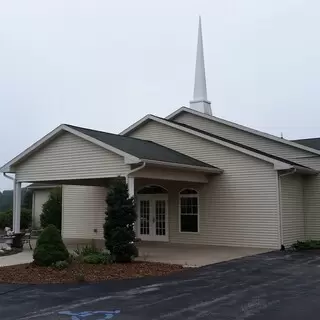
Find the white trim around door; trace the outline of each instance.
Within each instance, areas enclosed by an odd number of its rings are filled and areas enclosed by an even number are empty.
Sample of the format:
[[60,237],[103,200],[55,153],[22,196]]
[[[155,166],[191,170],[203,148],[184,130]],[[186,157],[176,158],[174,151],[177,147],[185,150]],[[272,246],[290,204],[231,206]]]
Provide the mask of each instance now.
[[137,237],[144,241],[163,241],[167,242],[169,239],[168,216],[168,194],[145,194],[143,195],[137,195],[137,213],[138,217],[137,222]]

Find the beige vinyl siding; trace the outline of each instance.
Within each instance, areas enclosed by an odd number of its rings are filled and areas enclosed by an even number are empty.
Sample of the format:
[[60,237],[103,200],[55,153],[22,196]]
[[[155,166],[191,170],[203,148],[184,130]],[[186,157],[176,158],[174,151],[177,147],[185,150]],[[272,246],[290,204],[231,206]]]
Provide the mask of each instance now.
[[84,179],[93,178],[114,177],[125,173],[130,170],[129,166],[124,164],[124,159],[120,156],[70,133],[65,132],[59,136],[33,155],[17,166],[16,171],[16,178],[21,181],[29,181],[31,182],[40,181],[72,179]]
[[309,176],[304,179],[304,207],[306,218],[306,238],[311,239],[315,239],[320,240],[320,176],[319,175],[315,176]]
[[300,157],[311,156],[315,156],[315,154],[269,139],[260,136],[229,126],[189,113],[183,112],[174,119],[174,121],[189,125],[194,127],[208,132],[231,140],[257,149],[277,156],[289,159],[295,159]]
[[[103,239],[103,225],[105,221],[106,197],[107,189],[103,187],[89,186],[79,186],[63,185],[63,193],[62,234],[63,238],[68,239]],[[97,232],[93,231],[97,228]]]
[[201,219],[200,230],[199,234],[179,233],[178,206],[178,200],[172,200],[169,213],[170,221],[170,241],[178,243],[189,243],[219,245],[241,246],[275,248],[279,248],[279,223],[277,193],[277,177],[272,165],[268,163],[173,128],[151,121],[149,123],[133,132],[131,136],[153,141],[225,170],[223,174],[211,178],[209,184],[204,184],[201,189],[200,204]]
[[[294,147],[259,136],[222,124],[184,112],[174,120],[200,129],[229,139],[258,149],[272,154],[292,160],[302,165],[307,166],[316,170],[320,170],[320,156]],[[304,192],[304,211],[306,223],[306,237],[320,239],[320,176],[314,176],[306,178],[306,186]]]
[[283,239],[283,243],[285,246],[289,246],[298,240],[301,241],[305,239],[305,220],[303,204],[303,181],[301,176],[297,175],[288,175],[280,178],[281,188],[281,198],[282,220]]
[[34,227],[39,227],[40,225],[40,216],[42,212],[42,208],[43,204],[47,201],[49,197],[50,191],[49,189],[44,189],[46,190],[34,190],[33,193],[34,200],[33,203],[33,219],[32,223]]

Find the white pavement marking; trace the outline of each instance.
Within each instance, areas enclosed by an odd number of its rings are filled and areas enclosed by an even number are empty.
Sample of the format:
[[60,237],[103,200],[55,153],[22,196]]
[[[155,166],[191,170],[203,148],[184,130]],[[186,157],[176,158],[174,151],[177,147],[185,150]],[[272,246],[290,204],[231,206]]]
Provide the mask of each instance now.
[[153,291],[157,291],[161,285],[153,284],[154,285],[143,286],[133,289],[116,293],[112,296],[106,296],[94,299],[85,299],[77,303],[69,305],[60,305],[39,310],[39,311],[31,313],[24,317],[16,319],[21,320],[34,319],[42,317],[49,316],[67,307],[69,310],[86,305],[111,299],[112,298],[122,298],[127,299],[133,296],[151,292]]

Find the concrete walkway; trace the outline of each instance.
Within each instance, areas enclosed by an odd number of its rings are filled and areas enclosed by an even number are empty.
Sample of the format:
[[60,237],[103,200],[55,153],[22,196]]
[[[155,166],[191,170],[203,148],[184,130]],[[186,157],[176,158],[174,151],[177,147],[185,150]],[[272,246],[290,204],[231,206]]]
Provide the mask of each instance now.
[[[139,257],[135,260],[143,261],[159,262],[173,264],[179,264],[188,267],[196,267],[208,265],[231,260],[243,257],[271,251],[267,249],[255,248],[232,247],[216,246],[194,245],[149,242],[142,242],[138,244],[139,252]],[[3,257],[0,257],[0,266],[8,266],[33,262],[33,251],[25,247],[23,252],[16,254]],[[74,250],[74,247],[68,247],[70,252]]]
[[23,249],[25,250],[21,252],[16,254],[0,257],[0,267],[21,264],[29,263],[33,261],[33,256],[32,258],[33,252],[33,251],[29,249]]
[[183,265],[187,267],[196,267],[208,265],[231,260],[247,256],[254,255],[271,251],[271,249],[252,248],[219,246],[197,245],[175,244],[170,243],[148,242],[142,242],[138,244],[139,252],[139,258],[136,260],[159,262]]

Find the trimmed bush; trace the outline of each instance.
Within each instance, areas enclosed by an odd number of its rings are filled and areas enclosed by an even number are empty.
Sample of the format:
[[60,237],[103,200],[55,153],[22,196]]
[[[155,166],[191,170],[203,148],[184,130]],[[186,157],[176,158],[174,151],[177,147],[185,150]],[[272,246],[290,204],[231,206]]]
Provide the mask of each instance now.
[[61,187],[57,187],[50,192],[48,200],[43,204],[42,209],[42,213],[40,216],[41,227],[44,228],[48,226],[49,225],[54,225],[59,230],[61,230],[62,212],[62,191]]
[[57,262],[53,264],[53,267],[59,270],[61,270],[66,269],[69,265],[68,261],[57,261]]
[[131,262],[137,254],[137,249],[133,242],[135,238],[134,223],[136,220],[136,213],[133,198],[129,198],[128,187],[124,180],[120,178],[118,178],[108,191],[106,202],[107,204],[107,208],[104,229],[104,234],[106,247],[117,263],[118,262]]
[[90,245],[86,245],[79,248],[78,245],[76,250],[73,251],[78,255],[81,256],[85,256],[93,254],[101,253],[101,250],[96,248],[95,246]]
[[[20,228],[22,229],[26,229],[30,227],[32,223],[32,211],[29,209],[21,208]],[[5,229],[3,228],[8,227],[12,228],[13,217],[12,210],[8,210],[10,211],[0,213],[0,229]]]
[[111,257],[109,254],[105,253],[96,253],[94,254],[90,254],[83,257],[83,261],[84,263],[93,264],[109,264],[113,262]]
[[58,229],[54,225],[50,225],[46,227],[40,235],[37,241],[36,247],[33,254],[34,261],[36,265],[43,266],[49,266],[59,261],[63,261],[68,260],[69,254],[62,240],[61,235]]

